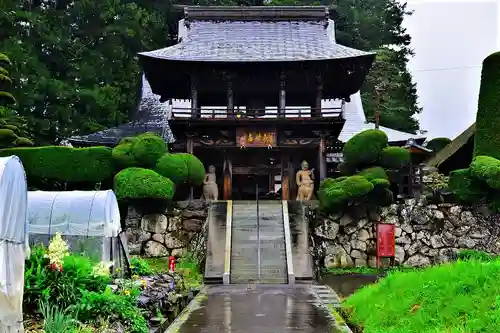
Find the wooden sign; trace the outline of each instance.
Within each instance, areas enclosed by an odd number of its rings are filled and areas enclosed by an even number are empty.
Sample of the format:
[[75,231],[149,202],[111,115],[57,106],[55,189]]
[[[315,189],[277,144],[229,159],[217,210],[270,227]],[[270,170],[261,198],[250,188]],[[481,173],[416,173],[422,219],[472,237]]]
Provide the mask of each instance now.
[[236,134],[236,141],[238,146],[243,147],[275,147],[277,142],[276,132],[271,130],[260,131],[256,131],[245,129],[237,129]]
[[395,226],[392,224],[381,223],[377,225],[377,266],[380,266],[380,258],[385,257],[390,257],[395,258]]

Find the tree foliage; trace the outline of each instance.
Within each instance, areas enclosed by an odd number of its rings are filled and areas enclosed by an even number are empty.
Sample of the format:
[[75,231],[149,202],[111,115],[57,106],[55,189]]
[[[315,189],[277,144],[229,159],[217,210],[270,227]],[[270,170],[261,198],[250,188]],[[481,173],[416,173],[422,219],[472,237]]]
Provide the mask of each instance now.
[[[141,86],[140,78],[141,70],[138,61],[137,52],[154,49],[171,45],[176,42],[178,21],[183,14],[176,6],[180,1],[144,0],[83,0],[75,1],[63,0],[31,1],[3,0],[0,5],[0,50],[13,61],[10,73],[12,84],[9,93],[17,98],[18,104],[12,107],[10,113],[25,119],[35,144],[53,144],[72,135],[85,134],[121,124],[129,120],[137,105]],[[403,16],[407,14],[406,7],[395,0],[346,0],[336,2],[337,7],[336,28],[338,41],[343,44],[365,50],[382,50],[372,72],[366,81],[362,94],[368,119],[374,116],[375,104],[374,88],[377,84],[381,72],[386,72],[390,83],[385,92],[382,104],[381,124],[402,130],[413,131],[418,128],[417,122],[410,117],[420,111],[416,104],[415,88],[406,67],[407,60],[411,53],[408,47],[410,38],[401,26]],[[263,1],[249,0],[187,0],[182,5],[261,5]],[[275,0],[269,4],[282,5],[331,5],[332,1],[290,0]],[[398,45],[398,51],[386,49],[386,45]],[[0,75],[5,75],[3,66]]]

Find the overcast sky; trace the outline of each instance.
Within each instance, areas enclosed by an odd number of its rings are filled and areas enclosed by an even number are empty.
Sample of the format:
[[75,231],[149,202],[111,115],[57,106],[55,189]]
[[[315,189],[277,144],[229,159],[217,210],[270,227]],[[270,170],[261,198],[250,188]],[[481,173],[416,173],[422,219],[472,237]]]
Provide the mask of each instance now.
[[408,5],[415,13],[403,22],[412,37],[412,47],[417,54],[410,62],[409,67],[417,84],[420,104],[423,108],[423,113],[419,116],[421,128],[428,131],[428,138],[443,136],[454,138],[475,121],[482,60],[489,54],[499,49],[499,16],[500,0],[471,0],[467,1],[425,0],[409,0]]

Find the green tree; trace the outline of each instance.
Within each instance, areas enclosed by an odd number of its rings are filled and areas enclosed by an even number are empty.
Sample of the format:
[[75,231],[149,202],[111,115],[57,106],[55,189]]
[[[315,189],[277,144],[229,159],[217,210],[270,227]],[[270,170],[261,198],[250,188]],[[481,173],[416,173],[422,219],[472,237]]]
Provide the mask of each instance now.
[[6,91],[12,83],[7,67],[12,65],[10,59],[4,54],[0,52],[0,115],[5,117],[7,110],[5,107],[7,105],[16,104],[16,100],[13,95]]

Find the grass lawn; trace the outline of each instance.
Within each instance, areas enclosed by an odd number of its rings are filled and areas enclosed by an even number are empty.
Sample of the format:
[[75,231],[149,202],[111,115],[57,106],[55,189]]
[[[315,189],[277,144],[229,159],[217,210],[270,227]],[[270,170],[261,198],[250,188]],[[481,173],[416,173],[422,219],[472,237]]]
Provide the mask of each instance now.
[[394,271],[377,283],[363,288],[347,299],[343,304],[344,312],[348,313],[348,321],[363,328],[363,333],[491,333],[500,332],[500,259],[495,259],[488,262],[473,260],[456,262],[414,271]]

